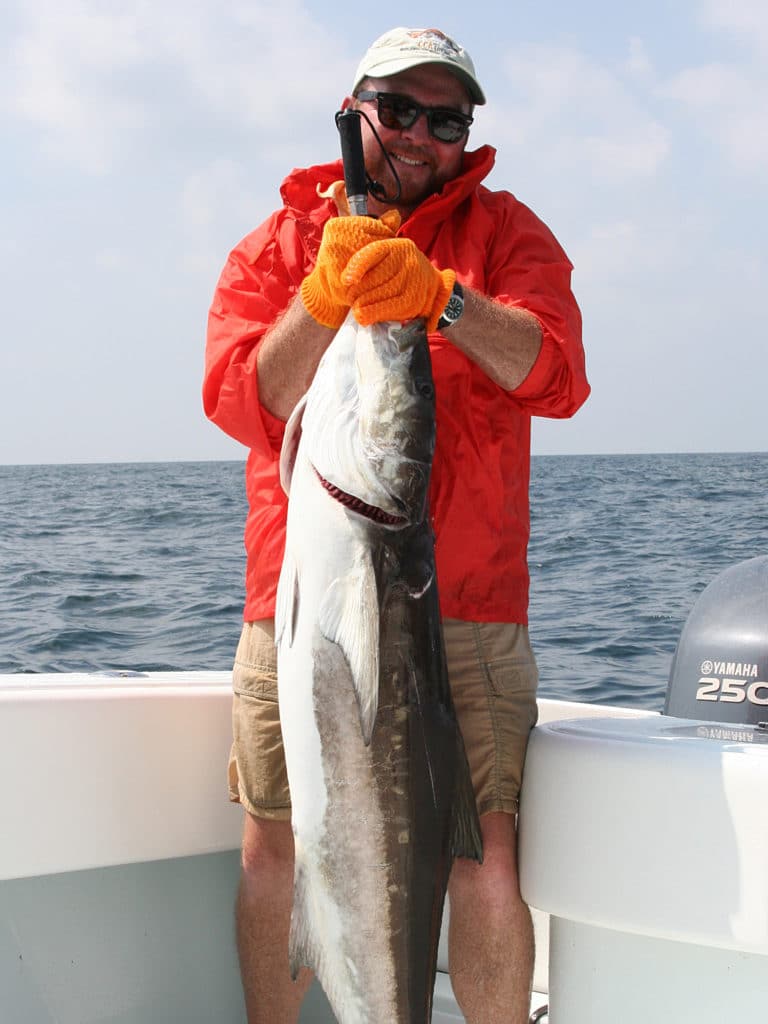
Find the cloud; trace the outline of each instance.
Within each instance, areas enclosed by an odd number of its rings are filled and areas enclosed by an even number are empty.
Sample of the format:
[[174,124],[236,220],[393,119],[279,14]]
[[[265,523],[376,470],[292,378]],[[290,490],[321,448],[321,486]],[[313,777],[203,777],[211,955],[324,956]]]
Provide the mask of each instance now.
[[768,8],[762,0],[706,0],[700,11],[700,23],[720,39],[727,33],[739,51],[732,59],[715,61],[683,69],[660,87],[659,94],[676,102],[691,119],[698,132],[719,149],[729,164],[743,175],[763,175],[768,167],[768,71],[765,66],[768,55]]
[[702,6],[701,20],[704,25],[714,30],[727,32],[747,47],[763,54],[768,53],[768,7],[763,0],[705,0]]
[[563,169],[588,173],[604,183],[619,183],[651,177],[657,173],[669,151],[668,131],[656,116],[642,89],[636,88],[635,81],[651,75],[652,69],[641,39],[630,40],[627,59],[615,65],[595,59],[576,49],[556,46],[529,45],[510,50],[504,62],[506,94],[501,96],[498,107],[491,110],[494,132],[505,135],[505,145],[535,153],[538,160],[548,159]]
[[633,220],[623,219],[592,224],[572,250],[571,255],[577,267],[581,280],[596,283],[600,286],[624,280],[633,269],[637,274],[648,268],[648,243],[644,244],[642,226]]
[[745,173],[752,173],[768,167],[768,81],[761,73],[722,63],[717,63],[685,70],[670,80],[661,90],[662,95],[677,101],[692,117],[700,132],[717,145],[731,165]]
[[[295,138],[318,111],[326,112],[339,98],[339,66],[344,64],[344,46],[296,1],[274,5],[266,0],[229,3],[226,18],[213,3],[166,0],[160,5],[138,0],[127,7],[118,0],[67,0],[17,0],[16,29],[8,38],[2,79],[5,113],[37,128],[39,146],[49,158],[101,175],[135,151],[138,142],[150,140],[159,148],[193,134],[175,121],[182,106],[199,114],[198,135],[202,145],[208,131],[232,130]],[[328,52],[340,55],[335,63],[328,60]]]
[[577,47],[528,44],[509,49],[503,62],[504,79],[498,104],[489,106],[487,121],[493,138],[502,139],[505,147],[531,154],[538,165],[551,164],[573,175],[587,175],[591,183],[612,186],[648,182],[660,177],[674,150],[683,151],[690,129],[717,149],[730,169],[747,176],[764,175],[768,158],[768,8],[763,0],[701,0],[697,21],[716,58],[664,72],[658,71],[646,40],[638,35],[629,36],[624,57],[598,57]]
[[236,232],[244,235],[246,225],[251,225],[255,218],[252,188],[246,168],[238,162],[227,159],[218,159],[188,175],[182,188],[179,205],[184,241],[182,265],[187,272],[198,274],[207,281],[215,281],[227,251],[237,241]]
[[8,112],[42,129],[41,145],[47,155],[85,166],[98,173],[105,169],[121,140],[131,134],[140,120],[140,110],[131,98],[119,95],[109,83],[137,59],[134,18],[95,9],[94,5],[76,1],[62,6],[48,0],[37,0],[36,4],[20,9],[21,30],[11,41],[5,74],[6,82],[4,106]]
[[629,42],[629,54],[624,64],[627,73],[636,78],[641,79],[646,79],[653,76],[654,69],[643,40],[640,37],[632,36]]

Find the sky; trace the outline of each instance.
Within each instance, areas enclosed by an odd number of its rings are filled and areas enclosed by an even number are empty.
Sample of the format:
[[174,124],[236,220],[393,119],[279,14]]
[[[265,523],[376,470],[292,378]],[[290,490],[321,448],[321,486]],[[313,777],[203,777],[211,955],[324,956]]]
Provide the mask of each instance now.
[[0,464],[241,459],[246,452],[204,418],[200,397],[207,309],[229,250],[279,204],[279,184],[291,168],[334,159],[339,153],[333,114],[349,91],[358,61],[372,39],[395,25],[442,28],[471,53],[489,102],[476,112],[469,148],[488,143],[498,150],[489,186],[512,192],[548,223],[574,263],[573,288],[582,310],[591,398],[573,420],[534,420],[534,454],[766,450],[768,446],[768,4],[763,0],[646,0],[640,3],[517,1],[513,3],[391,3],[379,5],[261,0],[5,0],[0,15],[0,288],[3,316],[0,344]]

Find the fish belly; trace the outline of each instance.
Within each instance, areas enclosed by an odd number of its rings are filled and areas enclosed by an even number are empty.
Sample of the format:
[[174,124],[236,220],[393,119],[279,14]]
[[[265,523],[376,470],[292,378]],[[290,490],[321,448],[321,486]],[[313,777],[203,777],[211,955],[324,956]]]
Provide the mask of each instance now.
[[389,678],[383,679],[376,727],[369,747],[363,743],[358,709],[346,662],[338,647],[316,634],[312,655],[311,686],[302,688],[295,675],[284,730],[296,850],[296,883],[291,942],[294,971],[302,962],[315,971],[341,1024],[428,1024],[441,915],[450,862],[448,850],[453,781],[449,753],[456,748],[451,724],[439,710],[408,695],[414,680],[389,666]]

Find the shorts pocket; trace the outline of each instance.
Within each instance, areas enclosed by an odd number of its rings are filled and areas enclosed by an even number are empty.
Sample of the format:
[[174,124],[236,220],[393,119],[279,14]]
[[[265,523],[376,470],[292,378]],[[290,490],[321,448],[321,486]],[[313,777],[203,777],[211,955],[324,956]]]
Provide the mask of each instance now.
[[233,742],[229,772],[230,798],[241,802],[251,814],[269,817],[290,817],[290,800],[282,741],[278,701],[276,653],[271,622],[245,624],[236,653],[232,676],[234,694],[232,712]]
[[512,658],[495,661],[484,665],[489,694],[496,708],[497,723],[501,721],[505,715],[507,727],[511,727],[514,736],[526,736],[538,720],[537,692],[538,684],[538,670],[534,657],[517,656]]
[[236,653],[233,667],[232,684],[234,693],[240,696],[274,702],[278,701],[277,674],[277,660],[271,623],[245,623]]
[[524,696],[528,694],[535,697],[538,681],[538,674],[535,663],[516,659],[483,664],[484,670],[492,694],[497,697]]

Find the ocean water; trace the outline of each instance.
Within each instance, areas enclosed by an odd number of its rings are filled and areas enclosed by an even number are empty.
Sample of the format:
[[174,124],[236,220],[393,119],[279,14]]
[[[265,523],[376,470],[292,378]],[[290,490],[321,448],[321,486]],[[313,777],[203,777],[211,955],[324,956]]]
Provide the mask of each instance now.
[[[242,531],[246,511],[242,462],[184,463],[0,467],[0,672],[95,671],[229,669],[240,629],[244,566]],[[531,634],[540,669],[542,694],[567,699],[661,709],[672,656],[683,624],[698,594],[723,568],[768,551],[768,453],[600,456],[541,456],[533,458],[531,488]]]

